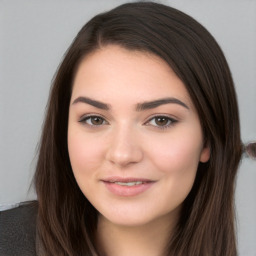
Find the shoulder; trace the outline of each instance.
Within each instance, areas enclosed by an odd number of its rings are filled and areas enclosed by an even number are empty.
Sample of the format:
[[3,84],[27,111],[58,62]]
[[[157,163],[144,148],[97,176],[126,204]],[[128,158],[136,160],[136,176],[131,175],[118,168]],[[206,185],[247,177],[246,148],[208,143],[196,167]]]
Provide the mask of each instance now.
[[22,256],[32,256],[36,255],[36,228],[37,206],[37,201],[32,201],[30,202],[20,203],[17,207],[4,211],[0,211],[0,255],[11,256],[17,255]]

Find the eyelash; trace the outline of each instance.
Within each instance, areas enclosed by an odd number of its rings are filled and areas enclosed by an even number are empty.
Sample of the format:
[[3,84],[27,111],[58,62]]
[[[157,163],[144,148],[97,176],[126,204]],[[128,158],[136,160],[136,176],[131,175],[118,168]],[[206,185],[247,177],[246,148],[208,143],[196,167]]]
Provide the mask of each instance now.
[[[156,127],[155,128],[163,130],[168,128],[174,125],[179,121],[171,117],[164,115],[157,115],[152,117],[147,121],[144,123],[146,124],[144,125]],[[103,126],[101,125],[106,125],[110,124],[105,120],[105,118],[98,115],[85,115],[87,116],[83,116],[79,121],[79,122],[84,124],[93,128],[97,128]],[[155,124],[155,125],[150,124],[154,119],[156,124],[156,118],[163,119],[167,120],[167,124],[163,125],[163,126]],[[98,124],[93,124],[92,121],[93,118],[96,118],[102,121],[104,123],[97,125]],[[89,125],[88,120],[90,120],[90,124]]]
[[148,120],[145,124],[148,125],[150,125],[149,123],[154,120],[155,120],[155,123],[157,118],[164,119],[169,123],[162,126],[155,124],[157,125],[151,125],[153,126],[157,128],[158,129],[163,129],[161,130],[168,129],[170,127],[176,125],[174,124],[178,122],[179,121],[169,116],[163,115],[157,115],[155,116],[154,116]]
[[[108,124],[108,123],[105,119],[105,118],[98,115],[85,115],[87,116],[83,116],[79,121],[79,122],[84,124],[85,125],[97,128],[97,127]],[[105,123],[97,125],[93,124],[92,123],[92,119],[95,118],[102,120]],[[88,122],[86,121],[91,120],[91,124],[86,123]]]

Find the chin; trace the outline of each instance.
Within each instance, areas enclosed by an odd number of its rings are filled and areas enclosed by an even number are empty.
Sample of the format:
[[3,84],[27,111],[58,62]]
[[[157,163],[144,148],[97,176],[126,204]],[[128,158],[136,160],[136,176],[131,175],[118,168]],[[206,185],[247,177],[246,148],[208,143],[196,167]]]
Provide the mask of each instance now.
[[109,222],[110,222],[114,225],[126,227],[135,227],[144,226],[150,223],[155,219],[153,218],[143,218],[140,216],[115,216],[111,216],[111,218],[106,218],[104,215],[103,218]]
[[119,211],[115,210],[104,214],[104,215],[100,214],[101,217],[106,221],[118,226],[129,227],[139,227],[152,225],[157,224],[157,225],[161,223],[161,222],[170,223],[176,220],[179,215],[179,208],[177,208],[172,211],[166,212],[155,212],[155,213],[151,210],[147,211],[140,209],[129,211],[127,210]]

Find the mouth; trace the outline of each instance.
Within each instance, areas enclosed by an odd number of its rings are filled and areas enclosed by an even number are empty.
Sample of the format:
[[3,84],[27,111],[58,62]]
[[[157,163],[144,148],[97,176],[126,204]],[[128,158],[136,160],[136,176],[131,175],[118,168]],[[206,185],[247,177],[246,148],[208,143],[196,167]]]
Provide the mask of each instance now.
[[142,178],[135,178],[131,177],[127,178],[119,177],[111,177],[101,180],[104,182],[117,184],[123,186],[134,186],[143,184],[148,183],[154,182],[153,180]]
[[102,180],[108,190],[109,191],[114,194],[118,196],[126,197],[139,195],[149,189],[156,181],[151,180],[142,178],[129,178],[115,177],[112,177]]
[[115,182],[111,182],[109,183],[113,183],[123,186],[133,186],[140,185],[146,183],[146,182],[139,181],[129,182],[121,182],[117,181]]

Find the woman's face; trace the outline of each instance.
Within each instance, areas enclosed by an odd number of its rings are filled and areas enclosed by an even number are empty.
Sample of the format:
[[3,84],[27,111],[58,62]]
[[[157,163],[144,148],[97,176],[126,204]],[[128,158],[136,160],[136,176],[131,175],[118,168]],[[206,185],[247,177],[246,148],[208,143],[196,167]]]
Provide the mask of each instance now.
[[111,45],[102,48],[87,56],[81,63],[75,77],[69,112],[68,137],[68,147],[71,164],[78,185],[86,197],[104,218],[115,224],[132,226],[146,224],[158,219],[166,219],[177,216],[182,203],[190,191],[194,182],[199,162],[206,162],[209,158],[209,149],[204,146],[204,140],[198,116],[187,91],[183,83],[166,63],[156,56],[141,52],[127,50],[118,46]]

